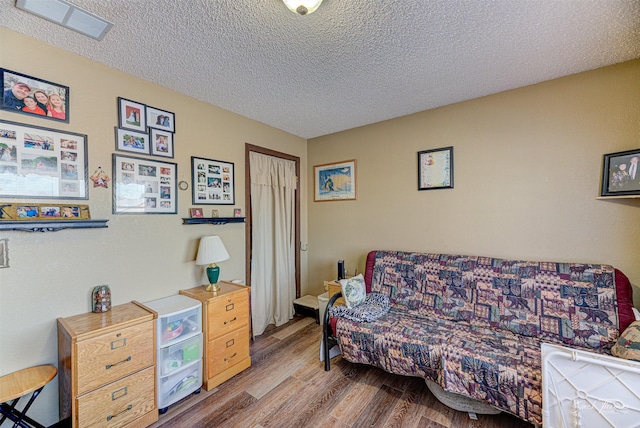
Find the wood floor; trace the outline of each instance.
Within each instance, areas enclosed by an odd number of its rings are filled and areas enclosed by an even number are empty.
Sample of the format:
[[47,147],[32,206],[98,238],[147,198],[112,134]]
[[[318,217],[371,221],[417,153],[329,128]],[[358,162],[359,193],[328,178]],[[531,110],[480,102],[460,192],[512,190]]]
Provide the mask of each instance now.
[[194,394],[171,406],[152,428],[236,427],[245,428],[275,427],[279,428],[320,427],[413,427],[532,428],[533,426],[511,415],[478,415],[478,420],[471,420],[467,414],[450,409],[439,402],[426,387],[422,379],[393,375],[369,366],[352,364],[339,357],[333,358],[331,371],[325,373],[323,365],[319,360],[319,346],[322,328],[311,318],[297,318],[282,327],[270,329],[251,344],[252,367],[212,390]]

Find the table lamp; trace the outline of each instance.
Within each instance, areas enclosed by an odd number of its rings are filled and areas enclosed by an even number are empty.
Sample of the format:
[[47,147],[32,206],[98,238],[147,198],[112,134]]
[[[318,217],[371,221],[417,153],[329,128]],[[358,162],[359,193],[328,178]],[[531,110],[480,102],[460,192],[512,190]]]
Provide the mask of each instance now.
[[208,265],[206,271],[209,282],[209,284],[206,288],[207,291],[217,292],[220,288],[218,284],[217,284],[220,272],[220,268],[214,263],[228,260],[230,257],[222,241],[218,235],[203,237],[200,240],[196,261],[196,265]]

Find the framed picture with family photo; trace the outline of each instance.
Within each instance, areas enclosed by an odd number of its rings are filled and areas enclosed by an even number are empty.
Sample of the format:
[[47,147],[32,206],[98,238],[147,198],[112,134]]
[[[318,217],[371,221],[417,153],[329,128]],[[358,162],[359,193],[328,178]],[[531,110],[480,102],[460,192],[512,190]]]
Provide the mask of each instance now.
[[113,154],[113,214],[177,214],[177,194],[176,190],[177,178],[177,164],[133,157],[124,156],[117,154]]
[[174,113],[166,111],[151,107],[147,107],[146,111],[147,113],[147,127],[157,129],[173,133],[175,133],[175,117]]
[[118,97],[118,111],[119,127],[141,132],[147,132],[146,115],[146,106],[147,105],[123,98]]
[[623,197],[634,196],[640,196],[640,149],[632,150],[614,153],[604,155],[601,192],[601,196],[619,196]]
[[64,199],[88,199],[87,135],[7,121],[0,120],[0,197],[18,197]]
[[6,69],[0,67],[0,78],[3,83],[2,101],[0,105],[0,109],[66,123],[69,123],[69,87],[31,76]]

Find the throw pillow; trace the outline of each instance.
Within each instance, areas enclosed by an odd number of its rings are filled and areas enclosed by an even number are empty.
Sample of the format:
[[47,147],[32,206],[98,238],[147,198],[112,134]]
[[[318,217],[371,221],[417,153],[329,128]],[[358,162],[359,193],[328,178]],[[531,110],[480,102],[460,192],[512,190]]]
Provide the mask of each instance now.
[[612,354],[617,357],[622,358],[640,361],[640,321],[635,321],[628,326],[611,349]]
[[354,277],[340,280],[342,294],[348,308],[353,308],[365,301],[366,295],[366,291],[364,279],[361,273]]

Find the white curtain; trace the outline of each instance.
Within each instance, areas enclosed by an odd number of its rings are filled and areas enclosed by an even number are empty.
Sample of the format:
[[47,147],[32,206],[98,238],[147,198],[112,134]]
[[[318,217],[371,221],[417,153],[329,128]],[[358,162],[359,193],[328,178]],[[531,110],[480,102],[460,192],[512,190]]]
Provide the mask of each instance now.
[[295,271],[295,197],[296,183],[295,162],[250,151],[251,206],[252,216],[251,303],[253,336],[261,335],[269,324],[281,325],[293,318],[293,302],[296,294]]

